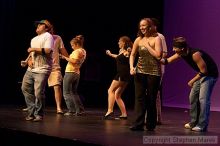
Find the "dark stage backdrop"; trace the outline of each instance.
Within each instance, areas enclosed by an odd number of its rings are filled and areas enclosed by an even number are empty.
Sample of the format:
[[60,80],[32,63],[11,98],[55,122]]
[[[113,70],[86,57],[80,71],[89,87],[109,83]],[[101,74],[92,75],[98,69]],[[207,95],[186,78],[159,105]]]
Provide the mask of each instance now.
[[[135,39],[137,32],[140,19],[146,17],[155,17],[161,20],[161,26],[163,23],[163,1],[159,0],[148,1],[148,0],[127,1],[117,0],[118,1],[108,0],[103,1],[97,0],[64,0],[60,1],[48,0],[24,0],[0,0],[1,22],[0,21],[1,30],[1,55],[0,59],[1,71],[1,89],[0,102],[4,104],[24,104],[24,98],[20,89],[22,78],[27,68],[20,68],[20,61],[26,58],[28,54],[26,51],[30,45],[30,40],[36,35],[35,32],[34,21],[44,19],[48,19],[54,24],[56,33],[62,37],[69,54],[72,50],[69,43],[72,38],[78,34],[83,34],[85,37],[85,48],[87,51],[87,59],[84,64],[81,71],[81,81],[79,87],[79,92],[86,106],[102,106],[107,107],[107,91],[115,74],[115,61],[109,57],[105,55],[105,50],[109,49],[114,53],[118,53],[118,40],[120,36],[125,35],[129,36],[133,40]],[[134,103],[133,88],[132,82],[127,89],[123,98],[127,104],[133,106]],[[53,90],[49,87],[46,91],[47,99],[47,104],[54,104]],[[61,61],[62,69],[63,74],[66,65],[66,61]]]
[[[169,0],[164,2],[164,33],[166,37],[169,48],[169,55],[173,54],[172,50],[171,45],[173,37],[178,36],[182,36],[186,37],[191,47],[201,48],[210,54],[214,59],[220,68],[220,56],[219,58],[220,50],[220,40],[219,36],[220,32],[219,25],[220,27],[220,18],[219,20],[220,12],[220,0],[185,0],[181,1],[173,0]],[[167,66],[164,81],[164,87],[163,91],[164,95],[163,101],[165,106],[181,107],[188,108],[189,106],[188,96],[191,89],[187,86],[187,82],[196,74],[186,63],[182,61],[178,61],[177,63],[171,64]],[[218,81],[213,92],[211,99],[211,110],[216,111],[220,111],[220,96],[219,92],[220,86],[220,81]]]

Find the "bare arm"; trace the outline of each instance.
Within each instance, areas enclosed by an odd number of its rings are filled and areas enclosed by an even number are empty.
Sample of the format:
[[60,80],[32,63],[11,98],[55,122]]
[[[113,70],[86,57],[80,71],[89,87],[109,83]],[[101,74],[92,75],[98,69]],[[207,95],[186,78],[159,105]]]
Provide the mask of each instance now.
[[81,58],[80,52],[76,50],[75,51],[75,58],[72,58],[68,56],[69,57],[63,56],[65,55],[61,55],[61,59],[64,59],[69,62],[73,64],[78,64],[80,62]]
[[130,74],[133,75],[135,74],[135,70],[134,65],[135,58],[138,50],[139,42],[141,38],[137,38],[134,42],[130,56],[129,60],[130,68]]
[[26,67],[27,64],[28,66],[32,67],[32,64],[31,53],[29,53],[28,57],[24,60],[21,61],[21,65],[22,67]]
[[115,58],[119,55],[115,54],[112,54],[110,50],[106,50],[106,54],[111,57],[114,58]]
[[162,58],[160,61],[161,64],[165,65],[173,62],[179,59],[180,58],[180,54],[179,56],[176,52],[175,54],[171,56],[168,58]]
[[188,83],[189,86],[192,87],[195,81],[199,80],[200,78],[201,80],[201,77],[206,75],[207,73],[207,68],[206,64],[203,59],[202,60],[201,53],[199,52],[195,52],[197,53],[194,53],[192,57],[193,57],[193,59],[197,65],[200,71],[200,72],[193,77]]
[[168,53],[167,48],[165,37],[163,36],[164,37],[160,37],[162,42],[162,49],[163,47],[162,52],[162,58],[166,58]]
[[63,59],[64,59],[69,62],[73,64],[77,64],[79,61],[79,59],[76,59],[64,56],[63,54],[61,57]]
[[66,49],[67,48],[60,48],[60,53],[64,56],[69,57],[69,55]]

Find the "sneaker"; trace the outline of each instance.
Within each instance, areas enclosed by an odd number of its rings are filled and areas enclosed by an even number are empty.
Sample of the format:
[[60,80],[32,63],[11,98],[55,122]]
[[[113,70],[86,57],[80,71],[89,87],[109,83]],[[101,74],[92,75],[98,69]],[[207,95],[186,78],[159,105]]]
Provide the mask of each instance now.
[[28,116],[24,119],[27,121],[30,121],[34,119],[34,117],[32,116]]
[[22,110],[23,112],[27,112],[28,110],[28,108],[23,108]]
[[196,126],[191,129],[193,131],[200,132],[205,131],[203,129],[198,126]]
[[32,120],[35,122],[38,122],[43,120],[43,117],[41,116],[34,116],[36,117]]
[[190,123],[188,123],[183,126],[187,129],[192,129],[192,126],[191,128]]
[[71,112],[67,112],[63,115],[66,116],[68,116],[75,115]]

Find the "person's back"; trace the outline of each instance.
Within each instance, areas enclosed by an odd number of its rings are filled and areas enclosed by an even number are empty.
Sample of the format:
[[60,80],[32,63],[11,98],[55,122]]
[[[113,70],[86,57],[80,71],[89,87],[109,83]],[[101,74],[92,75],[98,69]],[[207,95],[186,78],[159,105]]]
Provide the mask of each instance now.
[[62,38],[58,35],[53,34],[54,44],[54,50],[52,55],[53,57],[53,62],[52,71],[55,70],[59,70],[61,69],[60,64],[60,58],[59,56],[60,52],[60,48],[65,48],[64,45]]
[[196,63],[193,59],[193,57],[192,57],[194,53],[199,52],[201,53],[201,56],[205,63],[207,67],[207,74],[205,75],[210,76],[216,78],[218,78],[218,69],[217,65],[213,59],[212,60],[211,56],[204,51],[203,50],[190,48],[187,55],[181,56],[194,70],[198,72],[200,71]]
[[[161,78],[160,87],[158,91],[156,104],[158,105],[156,105],[157,109],[157,125],[161,125],[162,123],[162,108],[161,110],[162,106],[162,90],[163,88],[162,84],[165,71],[165,65],[161,64]],[[161,40],[162,44],[162,48],[163,54],[162,52],[162,57],[166,57],[167,55],[167,48],[166,41],[164,35],[158,32],[159,33],[157,33]]]
[[62,91],[61,87],[63,78],[62,75],[60,63],[60,54],[64,55],[64,56],[68,57],[68,54],[65,48],[62,38],[58,35],[53,34],[54,33],[53,30],[51,32],[53,35],[54,43],[54,50],[52,55],[53,59],[52,70],[50,75],[48,79],[48,86],[54,88],[54,93],[56,104],[57,115],[58,114],[63,114],[62,105],[61,107],[62,97]]
[[[157,113],[157,125],[161,125],[162,123],[162,94],[163,96],[162,91],[163,87],[162,86],[163,78],[165,71],[165,65],[161,64],[161,78],[160,85],[157,95],[156,103]],[[162,45],[162,53],[163,51],[162,56],[163,58],[167,56],[167,47],[165,38],[163,34],[159,33],[157,29],[159,26],[159,20],[155,18],[151,18],[151,20],[152,20],[155,27],[157,31],[157,33],[160,39],[161,39]]]

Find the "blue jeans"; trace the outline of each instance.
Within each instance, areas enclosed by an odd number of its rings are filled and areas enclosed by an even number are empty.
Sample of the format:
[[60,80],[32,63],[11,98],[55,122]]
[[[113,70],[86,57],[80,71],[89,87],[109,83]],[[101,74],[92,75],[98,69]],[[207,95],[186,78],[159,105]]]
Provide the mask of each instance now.
[[215,78],[207,76],[203,77],[194,83],[190,93],[189,99],[190,101],[190,112],[191,120],[190,124],[192,127],[197,126],[198,126],[203,129],[201,130],[206,130],[208,126],[209,122],[210,108],[210,100],[211,94],[213,90],[215,84],[217,80],[216,78]]
[[63,94],[66,104],[67,107],[69,112],[76,113],[74,112],[79,113],[84,111],[84,108],[77,91],[78,86],[80,77],[80,75],[76,73],[70,73],[66,72],[64,76],[63,83]]
[[25,75],[24,75],[21,88],[27,105],[28,111],[29,116],[43,116],[43,110],[45,103],[45,86],[46,86],[49,75],[50,74],[42,73],[33,73],[29,71],[26,71]]

